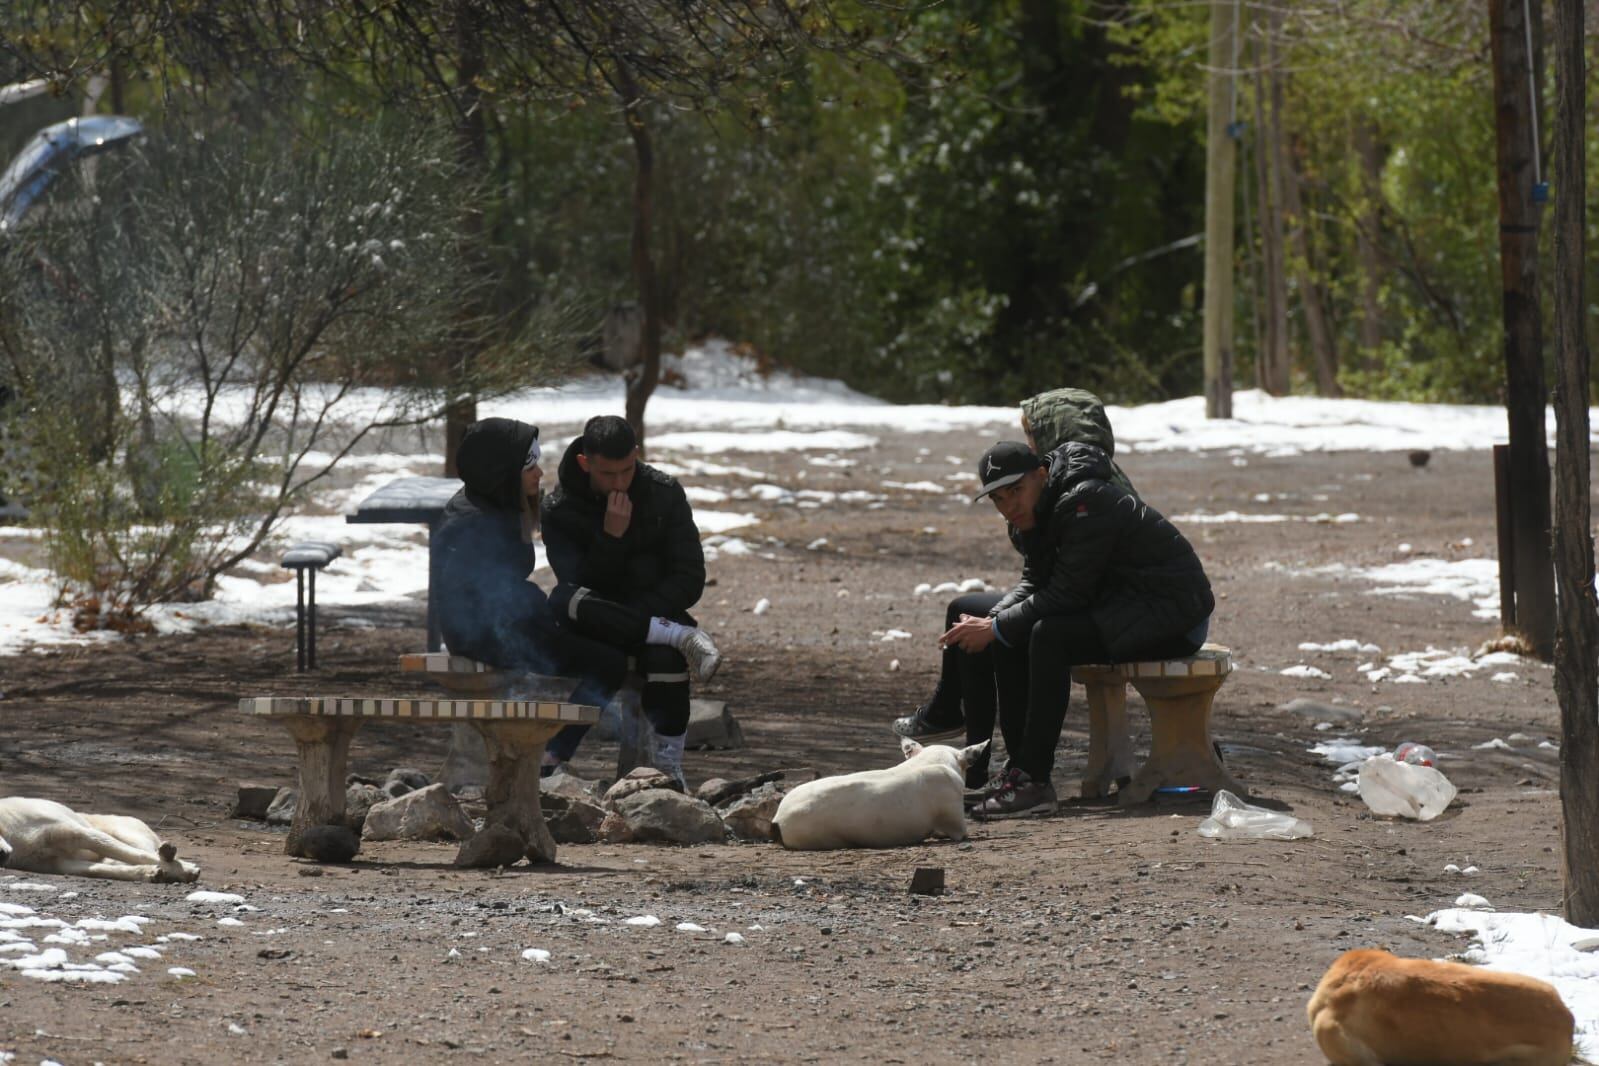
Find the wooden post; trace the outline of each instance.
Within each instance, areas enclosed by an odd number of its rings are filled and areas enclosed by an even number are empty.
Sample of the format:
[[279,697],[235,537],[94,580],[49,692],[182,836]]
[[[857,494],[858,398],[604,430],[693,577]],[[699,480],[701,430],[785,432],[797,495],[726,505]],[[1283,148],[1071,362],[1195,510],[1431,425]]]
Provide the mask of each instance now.
[[1494,92],[1502,291],[1503,344],[1506,367],[1506,400],[1509,434],[1509,480],[1513,490],[1512,524],[1514,528],[1516,624],[1541,659],[1553,658],[1555,605],[1550,537],[1550,487],[1544,412],[1548,398],[1543,369],[1541,313],[1538,302],[1538,234],[1542,207],[1536,198],[1541,173],[1537,79],[1541,41],[1541,0],[1489,0]]
[[1568,922],[1585,927],[1599,926],[1599,609],[1594,590],[1595,560],[1591,535],[1589,423],[1590,356],[1585,337],[1585,80],[1583,0],[1553,0],[1557,107],[1554,147],[1555,176],[1560,180],[1554,213],[1554,327],[1556,355],[1556,445],[1554,559],[1559,598],[1558,636],[1555,649],[1555,683],[1562,717],[1561,770],[1565,911]]
[[1212,0],[1209,54],[1209,107],[1207,128],[1206,215],[1203,354],[1207,418],[1231,418],[1234,335],[1233,281],[1236,142],[1232,135],[1237,34],[1240,4],[1224,0]]
[[1257,379],[1260,389],[1274,396],[1287,396],[1291,385],[1287,304],[1287,275],[1281,154],[1281,118],[1284,76],[1277,69],[1276,41],[1283,17],[1280,8],[1267,12],[1263,51],[1255,84],[1256,164],[1260,223],[1261,283],[1256,303],[1263,308],[1263,330],[1258,344]]
[[1496,508],[1496,521],[1501,611],[1501,626],[1507,633],[1516,630],[1516,592],[1514,540],[1516,531],[1512,520],[1513,492],[1510,476],[1509,446],[1495,444],[1492,451]]

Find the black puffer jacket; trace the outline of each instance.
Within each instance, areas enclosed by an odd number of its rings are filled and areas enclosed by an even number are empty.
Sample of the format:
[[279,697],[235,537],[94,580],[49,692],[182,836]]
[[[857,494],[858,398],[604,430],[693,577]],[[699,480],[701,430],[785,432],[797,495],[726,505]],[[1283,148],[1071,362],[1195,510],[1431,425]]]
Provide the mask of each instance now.
[[1025,648],[1033,625],[1042,617],[1089,611],[1115,661],[1136,659],[1142,647],[1187,633],[1211,614],[1215,600],[1199,560],[1187,540],[1160,514],[1132,494],[1110,482],[1111,468],[1106,452],[1092,445],[1072,442],[1047,455],[1048,475],[1037,506],[1035,528],[1024,533],[1011,529],[1011,539],[1025,559],[1021,581],[990,611],[1006,643]]
[[703,595],[706,576],[703,551],[691,508],[682,487],[671,477],[640,462],[628,492],[633,509],[629,527],[621,538],[610,537],[602,531],[606,500],[590,491],[588,476],[577,463],[582,438],[570,443],[558,467],[559,486],[547,496],[543,511],[543,537],[550,563],[560,584],[588,588],[603,597],[641,610],[648,614],[692,623],[688,611]]
[[522,540],[520,472],[536,428],[510,419],[488,419],[470,426],[457,454],[457,466],[466,486],[447,503],[443,517],[431,539],[432,585],[441,629],[449,651],[505,668],[550,672],[556,667],[552,656],[554,623],[544,592],[527,578],[535,567],[534,546]]

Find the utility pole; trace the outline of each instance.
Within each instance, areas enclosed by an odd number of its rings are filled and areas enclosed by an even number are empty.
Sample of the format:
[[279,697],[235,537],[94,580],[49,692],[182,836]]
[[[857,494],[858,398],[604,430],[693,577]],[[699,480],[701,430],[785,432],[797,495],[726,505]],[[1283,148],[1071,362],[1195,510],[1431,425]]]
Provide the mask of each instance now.
[[1209,102],[1207,127],[1206,208],[1203,350],[1206,414],[1208,418],[1231,418],[1234,351],[1233,264],[1234,256],[1234,212],[1237,133],[1235,83],[1241,14],[1238,0],[1212,0],[1209,54]]
[[1547,661],[1553,657],[1555,604],[1550,534],[1550,482],[1545,425],[1547,393],[1542,360],[1542,327],[1538,296],[1538,231],[1549,186],[1544,182],[1539,137],[1539,83],[1541,47],[1541,0],[1489,0],[1497,163],[1503,327],[1509,443],[1508,469],[1501,485],[1508,487],[1510,498],[1497,500],[1502,514],[1507,508],[1512,541],[1510,554],[1501,550],[1501,567],[1510,564],[1515,603],[1502,605],[1502,614],[1528,640],[1537,656]]

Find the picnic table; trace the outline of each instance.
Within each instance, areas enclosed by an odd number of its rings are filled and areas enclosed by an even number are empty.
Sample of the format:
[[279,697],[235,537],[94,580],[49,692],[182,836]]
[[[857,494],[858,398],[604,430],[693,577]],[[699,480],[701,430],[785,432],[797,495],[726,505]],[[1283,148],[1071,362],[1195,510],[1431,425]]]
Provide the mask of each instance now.
[[[437,528],[449,499],[463,486],[459,478],[408,476],[394,479],[376,490],[357,504],[355,511],[346,515],[346,522],[352,524],[420,523],[427,526],[430,538]],[[428,652],[437,652],[444,646],[433,596],[437,564],[430,550],[426,622]]]

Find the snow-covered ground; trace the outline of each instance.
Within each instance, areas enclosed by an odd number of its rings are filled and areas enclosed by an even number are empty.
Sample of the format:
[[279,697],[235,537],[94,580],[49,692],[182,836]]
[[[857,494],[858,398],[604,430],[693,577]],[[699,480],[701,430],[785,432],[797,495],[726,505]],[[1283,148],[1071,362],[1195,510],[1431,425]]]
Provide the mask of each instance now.
[[[836,503],[880,508],[883,495],[865,491],[838,493],[772,484],[769,475],[747,465],[752,457],[779,451],[804,452],[815,466],[850,466],[886,432],[925,433],[952,469],[937,480],[880,484],[901,491],[965,494],[971,477],[962,454],[966,441],[944,442],[944,433],[981,437],[1020,434],[1015,407],[891,405],[832,381],[778,372],[764,375],[720,341],[666,359],[686,387],[659,389],[649,405],[652,461],[671,474],[738,475],[759,483],[724,495],[720,490],[697,490],[696,514],[710,554],[746,554],[757,550],[735,532],[757,521],[736,505],[749,497],[807,509]],[[1206,420],[1201,396],[1144,406],[1109,408],[1121,451],[1211,450],[1227,453],[1239,464],[1250,455],[1275,456],[1325,450],[1483,449],[1506,439],[1504,412],[1499,408],[1270,397],[1255,390],[1234,394],[1234,419]],[[332,539],[344,546],[346,554],[318,577],[318,603],[338,607],[394,602],[426,589],[426,538],[418,526],[345,524],[341,513],[394,477],[435,475],[442,460],[438,454],[393,452],[350,457],[341,468],[362,474],[355,487],[324,503],[333,514],[292,516],[280,528],[280,540]],[[179,632],[206,625],[241,622],[292,623],[295,585],[273,560],[263,558],[222,579],[214,601],[156,607],[149,616],[160,631]],[[0,655],[32,647],[107,639],[106,634],[73,632],[64,612],[55,610],[49,573],[0,557]],[[1482,558],[1451,561],[1429,559],[1348,573],[1387,595],[1449,595],[1471,601],[1479,617],[1497,613],[1496,561]],[[574,427],[593,414],[624,412],[623,383],[617,377],[593,377],[560,387],[531,389],[480,406],[480,414],[515,417],[546,427]],[[368,390],[337,408],[348,419],[393,405],[384,392]],[[1224,513],[1178,516],[1185,523],[1289,521],[1285,515]],[[1358,514],[1340,513],[1293,520],[1332,523],[1359,522]],[[0,527],[0,540],[36,538],[36,530]]]

